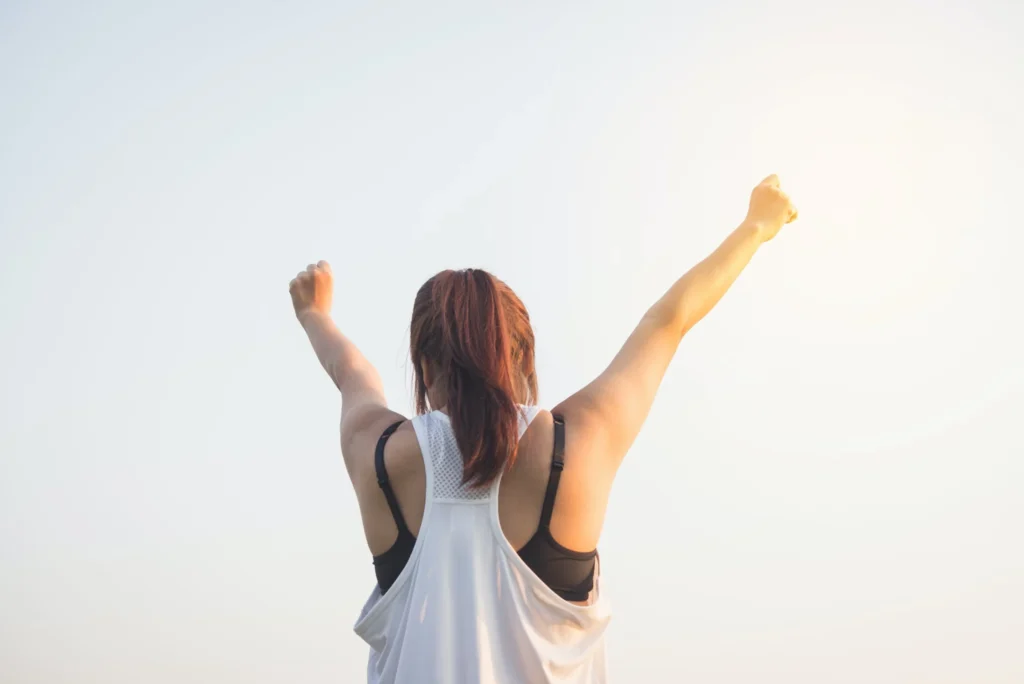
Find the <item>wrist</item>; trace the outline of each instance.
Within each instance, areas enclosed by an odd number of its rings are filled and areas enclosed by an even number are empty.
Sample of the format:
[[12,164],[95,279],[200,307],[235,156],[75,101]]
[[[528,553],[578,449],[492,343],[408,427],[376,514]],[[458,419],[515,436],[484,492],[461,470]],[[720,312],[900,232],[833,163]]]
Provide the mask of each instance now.
[[300,311],[296,312],[297,319],[303,328],[307,328],[311,325],[319,324],[330,320],[329,314],[313,307],[309,307]]
[[768,227],[762,221],[753,220],[748,218],[741,223],[737,231],[742,233],[747,237],[756,241],[759,245],[767,241],[769,233]]

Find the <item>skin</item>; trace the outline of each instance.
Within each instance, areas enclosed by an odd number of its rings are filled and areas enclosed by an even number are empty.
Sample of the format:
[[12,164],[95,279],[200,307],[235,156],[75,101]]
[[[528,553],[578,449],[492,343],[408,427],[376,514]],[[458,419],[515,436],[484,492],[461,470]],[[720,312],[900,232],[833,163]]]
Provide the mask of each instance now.
[[[715,306],[761,246],[797,217],[797,211],[773,174],[752,190],[746,219],[711,254],[684,275],[648,310],[607,368],[598,377],[551,410],[566,421],[565,463],[550,528],[557,542],[573,550],[588,551],[598,546],[610,492],[618,468],[642,427],[669,364],[685,334]],[[375,476],[373,459],[376,442],[386,426],[406,418],[388,408],[378,372],[353,343],[337,327],[330,316],[334,278],[328,263],[322,260],[299,273],[289,286],[295,312],[321,363],[342,395],[341,452],[357,497],[369,552],[375,555],[385,552],[397,539],[397,530]],[[499,494],[499,515],[503,531],[514,549],[522,547],[537,529],[550,469],[554,431],[551,411],[542,411],[533,421],[520,442],[518,459],[502,478]],[[425,502],[425,474],[422,456],[411,423],[405,422],[386,444],[385,465],[411,533],[418,535]],[[423,368],[431,406],[445,406],[434,368]]]

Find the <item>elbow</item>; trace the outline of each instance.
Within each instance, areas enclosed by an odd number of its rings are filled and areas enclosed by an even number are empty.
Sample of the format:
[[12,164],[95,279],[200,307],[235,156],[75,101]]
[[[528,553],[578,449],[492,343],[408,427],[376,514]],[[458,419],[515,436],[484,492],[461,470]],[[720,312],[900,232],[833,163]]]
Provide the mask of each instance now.
[[336,384],[344,397],[348,395],[353,396],[371,392],[383,396],[383,389],[381,379],[375,368],[366,361],[356,364],[351,364],[343,368],[339,368],[337,374],[333,376]]
[[650,308],[644,318],[648,325],[681,339],[690,328],[692,324],[688,315],[689,308],[685,300],[673,306],[668,306],[666,302],[659,302]]

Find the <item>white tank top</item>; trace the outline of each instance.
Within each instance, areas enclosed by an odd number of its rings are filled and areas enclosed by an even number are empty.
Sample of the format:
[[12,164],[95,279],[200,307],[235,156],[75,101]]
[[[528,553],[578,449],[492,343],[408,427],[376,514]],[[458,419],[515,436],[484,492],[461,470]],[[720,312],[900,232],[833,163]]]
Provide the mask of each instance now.
[[[355,624],[355,632],[369,645],[368,682],[372,684],[536,684],[549,683],[598,684],[606,681],[604,635],[611,613],[599,586],[599,567],[588,606],[566,602],[537,577],[503,535],[498,516],[499,477],[489,488],[475,489],[462,485],[463,462],[447,415],[435,411],[411,420],[425,463],[427,496],[421,526],[408,563],[384,596],[376,585]],[[520,438],[538,411],[529,406],[520,421]]]

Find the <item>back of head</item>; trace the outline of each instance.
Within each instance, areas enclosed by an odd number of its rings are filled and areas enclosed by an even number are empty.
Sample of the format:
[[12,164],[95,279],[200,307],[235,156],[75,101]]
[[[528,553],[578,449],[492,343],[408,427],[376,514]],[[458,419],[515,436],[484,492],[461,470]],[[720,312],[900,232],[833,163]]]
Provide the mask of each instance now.
[[534,336],[526,308],[509,287],[486,271],[475,269],[444,271],[430,278],[417,292],[410,331],[411,356],[416,376],[416,408],[418,413],[444,407],[450,417],[455,437],[464,460],[463,481],[480,487],[489,484],[514,461],[517,451],[520,405],[536,403],[537,383],[534,361]]

